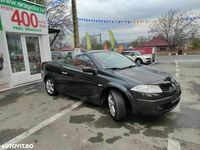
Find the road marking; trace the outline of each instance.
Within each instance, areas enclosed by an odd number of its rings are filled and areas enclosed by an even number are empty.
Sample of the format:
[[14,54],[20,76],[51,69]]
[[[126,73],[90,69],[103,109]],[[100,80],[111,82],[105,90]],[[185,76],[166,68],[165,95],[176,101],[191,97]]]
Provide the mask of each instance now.
[[178,79],[180,77],[179,73],[176,73],[175,75]]
[[184,60],[180,59],[177,61],[182,62],[200,62],[199,58],[197,61],[197,59],[191,60]]
[[175,75],[178,79],[180,77],[179,70],[179,64],[177,60],[175,60],[176,67],[176,71]]
[[[69,108],[66,108],[66,109],[56,114],[49,118],[37,125],[28,130],[14,138],[7,142],[1,145],[13,144],[16,144],[20,142],[36,132],[50,124],[57,120],[66,114],[70,112],[74,109],[78,107],[84,103],[82,102],[77,102],[74,104]],[[0,150],[5,150],[7,149],[3,149],[1,146]]]
[[180,142],[176,140],[172,139],[169,138],[168,141],[168,150],[180,150]]
[[[179,67],[179,63],[175,58],[176,70],[175,76],[178,78],[180,77],[180,71]],[[177,113],[180,112],[180,105],[179,104],[175,107],[176,108],[171,111]]]

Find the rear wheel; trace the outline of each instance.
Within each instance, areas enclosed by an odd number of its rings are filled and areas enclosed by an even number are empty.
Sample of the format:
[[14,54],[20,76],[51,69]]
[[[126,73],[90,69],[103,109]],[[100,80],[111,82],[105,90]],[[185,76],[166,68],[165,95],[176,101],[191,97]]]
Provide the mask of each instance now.
[[46,91],[50,96],[54,96],[58,95],[58,91],[57,91],[55,86],[55,82],[53,78],[47,78],[45,81],[45,87]]
[[108,95],[108,105],[110,114],[113,119],[113,120],[118,121],[119,121],[123,120],[126,116],[126,108],[125,103],[123,97],[121,93],[115,90],[111,90]]

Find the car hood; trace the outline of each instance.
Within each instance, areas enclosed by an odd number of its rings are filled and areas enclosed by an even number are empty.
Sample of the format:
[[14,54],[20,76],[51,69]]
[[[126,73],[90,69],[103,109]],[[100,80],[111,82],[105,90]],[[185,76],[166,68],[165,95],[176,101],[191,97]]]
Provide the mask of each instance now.
[[125,79],[126,80],[137,82],[141,84],[153,83],[158,81],[166,79],[166,77],[172,76],[170,74],[163,72],[154,68],[141,66],[140,67],[136,67],[122,70],[118,70],[114,72],[116,75],[120,77]]
[[145,58],[152,58],[152,56],[150,55],[141,55]]

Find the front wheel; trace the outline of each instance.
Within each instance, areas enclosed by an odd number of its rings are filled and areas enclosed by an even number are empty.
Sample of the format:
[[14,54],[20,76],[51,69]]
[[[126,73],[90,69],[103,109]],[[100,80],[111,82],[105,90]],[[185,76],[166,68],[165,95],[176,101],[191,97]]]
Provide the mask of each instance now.
[[58,91],[56,89],[55,84],[55,80],[54,82],[53,78],[47,78],[45,82],[45,88],[47,93],[51,96],[57,96],[58,95]]
[[111,90],[108,95],[108,105],[110,114],[113,119],[113,120],[118,121],[119,121],[123,120],[126,116],[126,108],[125,103],[123,97],[121,93],[115,90]]
[[136,65],[137,64],[139,65],[143,63],[141,59],[137,59],[136,61]]

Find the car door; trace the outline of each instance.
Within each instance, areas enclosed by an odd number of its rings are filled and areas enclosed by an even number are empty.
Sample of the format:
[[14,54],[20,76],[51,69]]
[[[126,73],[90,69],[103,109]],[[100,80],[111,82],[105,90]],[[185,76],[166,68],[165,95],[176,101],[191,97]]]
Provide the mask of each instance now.
[[64,64],[63,65],[62,67],[61,67],[59,76],[57,78],[57,84],[58,90],[62,92],[64,94],[72,96],[75,96],[75,92],[74,94],[75,88],[74,82],[75,78],[75,74],[76,74],[72,69],[72,68]]
[[75,78],[75,79],[72,84],[74,85],[75,91],[74,91],[76,95],[77,96],[84,100],[90,101],[94,103],[99,103],[99,100],[102,88],[100,81],[100,77],[98,75],[94,75],[91,73],[86,73],[82,71],[83,67],[88,67],[95,68],[95,64],[93,63],[89,57],[83,54],[76,57],[76,59],[78,59],[80,64],[79,65],[76,69],[78,70],[74,72]]
[[60,65],[59,70],[59,71],[55,77],[56,82],[56,86],[57,90],[63,93],[64,94],[71,95],[69,96],[74,96],[74,84],[72,84],[75,79],[75,74],[73,68],[74,68],[74,64],[73,59],[74,59],[71,53],[68,53],[63,59],[58,61]]

